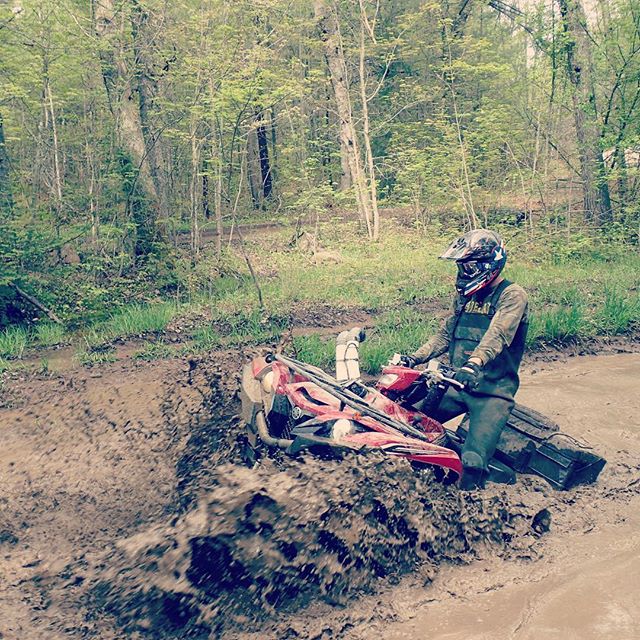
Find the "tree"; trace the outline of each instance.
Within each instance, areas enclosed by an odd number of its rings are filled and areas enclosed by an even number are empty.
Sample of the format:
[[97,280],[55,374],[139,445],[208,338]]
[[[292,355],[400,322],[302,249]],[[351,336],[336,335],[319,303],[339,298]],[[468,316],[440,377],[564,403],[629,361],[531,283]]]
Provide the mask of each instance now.
[[13,193],[11,183],[9,157],[5,140],[3,118],[0,112],[0,217],[5,211],[13,209]]
[[601,142],[601,130],[598,122],[591,41],[585,14],[581,0],[558,0],[561,14],[567,75],[572,87],[572,104],[581,174],[584,212],[586,219],[602,226],[612,220],[611,202],[602,153]]
[[[315,0],[314,6],[324,50],[325,59],[329,70],[335,97],[338,116],[340,121],[340,144],[347,154],[350,173],[361,219],[366,225],[368,235],[373,241],[378,239],[378,222],[376,194],[368,187],[366,172],[361,155],[358,137],[355,124],[346,64],[341,38],[337,12],[335,6],[330,8],[325,0]],[[362,103],[366,107],[366,96]],[[361,82],[365,82],[362,75]]]
[[[123,41],[126,37],[118,23],[118,12],[114,0],[95,0],[94,11],[95,31],[100,42],[99,52],[102,68],[102,75],[112,113],[115,120],[119,143],[123,153],[121,164],[127,190],[127,208],[131,210],[136,227],[135,250],[136,255],[142,255],[150,251],[150,244],[160,231],[157,225],[161,207],[157,188],[153,176],[156,171],[152,168],[150,160],[150,148],[145,140],[143,118],[148,91],[145,74],[136,74],[127,60]],[[139,4],[132,0],[138,23],[141,19]],[[119,9],[125,12],[132,7],[125,4]]]

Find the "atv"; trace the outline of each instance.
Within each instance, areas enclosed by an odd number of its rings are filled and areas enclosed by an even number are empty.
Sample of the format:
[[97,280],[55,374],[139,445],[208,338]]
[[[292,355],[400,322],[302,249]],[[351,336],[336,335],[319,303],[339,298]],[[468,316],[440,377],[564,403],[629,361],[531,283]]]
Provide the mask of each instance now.
[[[374,386],[365,384],[360,377],[358,348],[365,332],[356,328],[338,335],[336,350],[336,377],[319,368],[278,353],[256,358],[244,367],[242,379],[242,414],[246,427],[247,444],[244,455],[249,464],[255,464],[261,449],[280,449],[293,456],[305,450],[320,456],[340,457],[347,452],[383,451],[387,455],[406,458],[414,468],[431,468],[438,479],[448,483],[457,481],[462,475],[460,452],[468,431],[468,419],[466,415],[455,431],[447,429],[430,416],[450,386],[463,388],[453,377],[454,371],[441,363],[432,360],[424,371],[405,366],[397,354],[391,359]],[[515,483],[517,473],[533,473],[545,478],[554,488],[563,489],[595,481],[605,464],[605,460],[571,437],[562,433],[557,425],[538,412],[517,404],[501,436],[494,458],[490,461],[488,480],[496,482]]]

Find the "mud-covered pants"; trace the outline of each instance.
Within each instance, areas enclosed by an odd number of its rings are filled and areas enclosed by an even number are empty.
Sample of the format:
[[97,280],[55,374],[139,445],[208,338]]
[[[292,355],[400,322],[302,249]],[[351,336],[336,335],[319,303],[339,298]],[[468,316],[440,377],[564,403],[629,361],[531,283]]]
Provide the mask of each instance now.
[[436,412],[432,412],[432,417],[442,423],[446,422],[464,413],[469,412],[469,433],[462,450],[462,462],[464,467],[488,469],[488,463],[495,451],[500,435],[508,420],[515,401],[503,398],[477,393],[469,393],[449,388],[440,403]]

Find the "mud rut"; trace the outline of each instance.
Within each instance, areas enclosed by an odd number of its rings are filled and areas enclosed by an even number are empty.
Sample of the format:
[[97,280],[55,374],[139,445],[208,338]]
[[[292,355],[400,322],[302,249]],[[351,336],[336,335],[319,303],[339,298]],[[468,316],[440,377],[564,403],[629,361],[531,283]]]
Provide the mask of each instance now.
[[[620,449],[598,485],[558,494],[534,478],[524,478],[514,487],[493,486],[482,494],[461,493],[433,482],[428,472],[418,476],[403,461],[358,455],[343,463],[307,459],[266,461],[253,471],[239,463],[238,376],[242,355],[230,351],[209,359],[176,360],[147,364],[118,363],[92,371],[15,382],[3,392],[0,492],[0,638],[174,638],[263,637],[284,638],[375,637],[399,613],[392,603],[409,579],[412,592],[431,582],[441,570],[475,560],[507,563],[507,567],[535,566],[553,537],[567,533],[587,516],[594,520],[613,503],[633,508],[639,494],[637,448]],[[544,508],[551,512],[554,524],[548,535]],[[412,606],[404,595],[398,601]]]

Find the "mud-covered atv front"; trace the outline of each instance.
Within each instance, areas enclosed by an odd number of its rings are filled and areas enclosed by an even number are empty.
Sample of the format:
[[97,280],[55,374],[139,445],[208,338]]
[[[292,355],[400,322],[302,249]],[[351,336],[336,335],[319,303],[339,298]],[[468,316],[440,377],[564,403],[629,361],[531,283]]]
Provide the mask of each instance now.
[[254,449],[261,443],[271,447],[279,447],[291,455],[305,449],[326,455],[339,455],[347,451],[381,450],[390,455],[404,457],[417,465],[432,465],[455,477],[461,475],[462,467],[458,453],[444,446],[447,436],[441,424],[418,412],[405,409],[376,390],[356,380],[340,381],[317,368],[280,355],[275,355],[268,358],[256,358],[244,368],[242,390],[243,418],[246,424],[249,445]]

